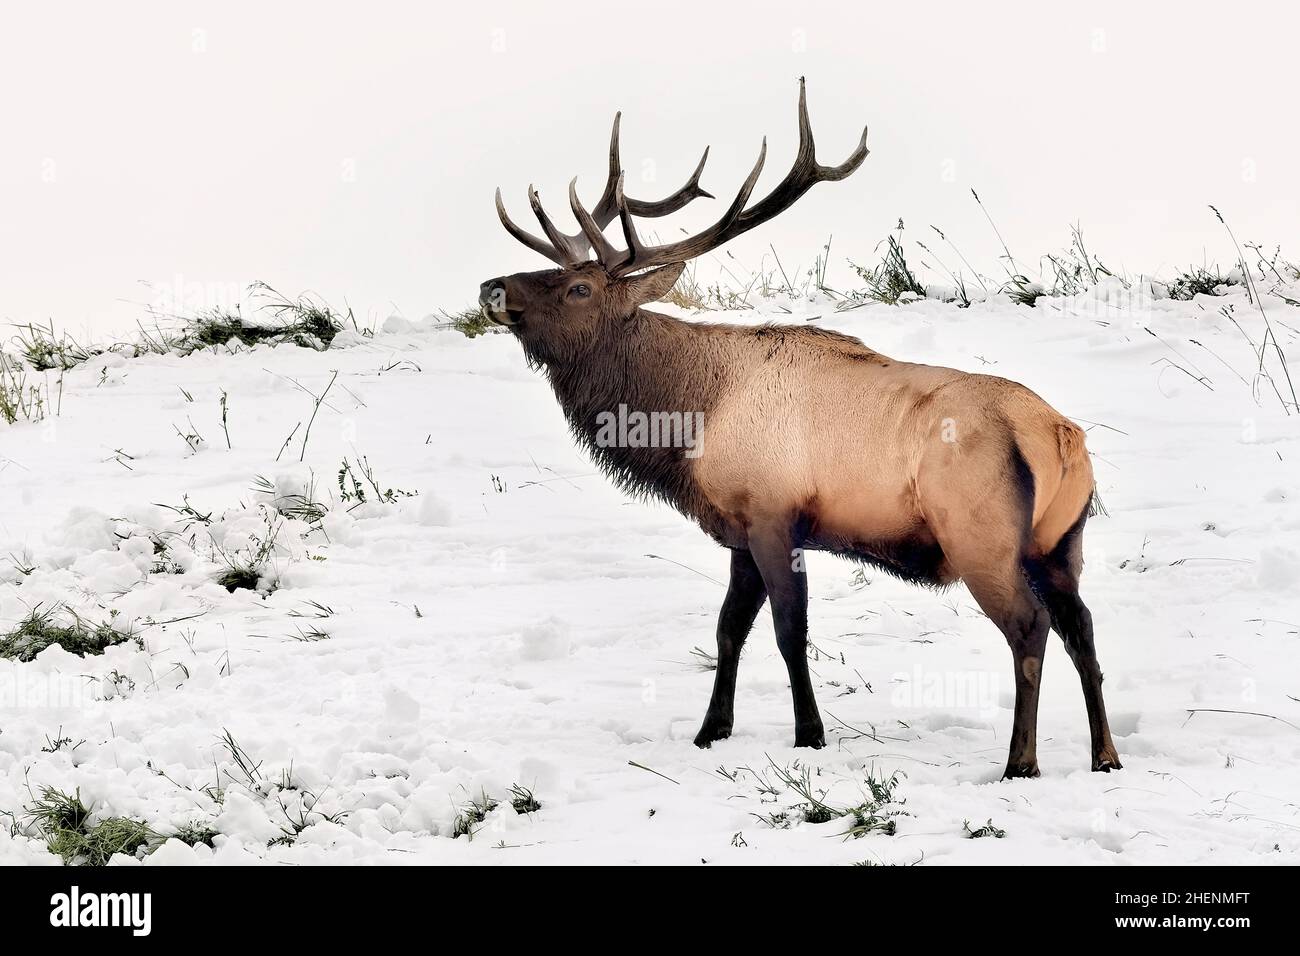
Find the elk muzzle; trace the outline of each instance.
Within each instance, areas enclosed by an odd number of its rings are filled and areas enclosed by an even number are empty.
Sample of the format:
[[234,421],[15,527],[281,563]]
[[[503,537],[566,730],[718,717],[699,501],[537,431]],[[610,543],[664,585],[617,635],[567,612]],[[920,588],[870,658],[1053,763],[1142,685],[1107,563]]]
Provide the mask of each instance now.
[[506,281],[500,277],[481,283],[480,287],[479,304],[485,316],[494,323],[505,326],[511,326],[517,324],[521,316],[518,310],[511,311],[508,307]]

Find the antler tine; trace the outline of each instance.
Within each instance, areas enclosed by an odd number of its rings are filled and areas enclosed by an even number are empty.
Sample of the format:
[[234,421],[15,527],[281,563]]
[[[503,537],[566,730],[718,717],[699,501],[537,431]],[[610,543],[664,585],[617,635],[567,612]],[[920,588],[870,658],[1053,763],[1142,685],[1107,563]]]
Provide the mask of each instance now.
[[[616,271],[621,274],[670,263],[687,261],[713,249],[772,218],[789,207],[818,182],[841,180],[859,168],[869,153],[865,128],[857,147],[844,163],[831,167],[820,165],[816,159],[814,141],[807,108],[805,81],[801,76],[798,108],[799,146],[793,165],[781,182],[765,197],[748,210],[743,207],[762,167],[763,156],[742,189],[738,201],[718,223],[701,233],[673,243],[651,247],[633,246],[630,237],[628,258]],[[628,237],[636,235],[630,228],[630,220],[625,216],[624,232]],[[620,208],[620,217],[626,211]]]
[[[626,199],[634,215],[643,218],[656,218],[665,216],[677,211],[696,198],[716,198],[698,186],[709,152],[707,146],[702,157],[694,171],[685,184],[669,196],[657,201],[644,201],[631,198]],[[592,218],[602,229],[609,225],[617,215],[615,196],[618,179],[623,172],[620,156],[620,138],[621,112],[615,114],[609,149],[609,172],[606,184],[601,196],[592,211]]]
[[601,195],[594,208],[593,218],[602,228],[611,222],[615,214],[615,193],[618,179],[622,170],[620,154],[620,140],[621,110],[615,114],[612,127],[608,155],[608,174],[606,183]]
[[524,230],[511,220],[505,209],[500,188],[497,187],[495,197],[496,207],[500,220],[507,231],[520,242],[559,265],[566,265],[564,258],[554,246]]
[[623,261],[609,271],[616,275],[618,266],[630,266],[643,253],[644,249],[637,234],[623,189],[623,175],[620,174],[616,186],[616,203],[621,226],[627,247]]
[[543,208],[536,191],[530,183],[528,194],[530,205],[548,239],[562,258],[563,264],[572,265],[585,260],[588,247],[588,243],[584,235],[570,236],[559,231]]
[[806,102],[805,79],[800,76],[799,118],[800,128],[800,154],[802,158],[806,142],[807,156],[816,172],[816,181],[838,181],[846,177],[858,168],[869,153],[867,145],[869,127],[865,126],[858,145],[846,160],[838,166],[828,167],[816,163],[815,150]]
[[[643,201],[632,198],[626,200],[633,215],[642,218],[660,218],[678,211],[696,198],[717,198],[699,186],[699,180],[708,158],[710,148],[706,147],[700,160],[686,184],[669,196],[657,201]],[[610,213],[606,226],[616,214],[616,210]]]
[[649,247],[643,246],[636,233],[629,201],[624,197],[620,178],[616,195],[623,232],[628,245],[627,253],[623,260],[610,270],[613,275],[622,275],[658,264],[683,261],[696,257],[725,242],[740,219],[765,163],[767,143],[764,138],[754,167],[743,183],[737,195],[723,216],[712,226],[696,235],[672,244]]
[[859,168],[870,152],[867,144],[868,140],[869,127],[865,125],[858,145],[848,159],[838,166],[830,167],[819,165],[819,180],[828,182],[842,180]]
[[802,171],[809,168],[817,172],[817,181],[828,179],[830,174],[839,173],[838,178],[842,178],[855,169],[865,158],[867,132],[865,128],[858,147],[845,162],[836,167],[828,167],[817,164],[815,146],[807,107],[805,77],[799,77],[798,121],[800,142],[795,167]]
[[807,109],[805,83],[801,76],[798,114],[800,143],[796,159],[789,173],[766,197],[744,213],[741,221],[745,231],[766,221],[788,208],[817,182],[842,180],[856,170],[868,155],[866,127],[857,147],[844,163],[833,167],[821,166],[816,159],[814,141]]
[[805,78],[801,76],[799,82],[798,121],[800,142],[796,164],[807,163],[815,163],[815,146],[807,107]]
[[[602,228],[582,205],[578,197],[576,188],[577,176],[570,182],[569,195],[571,209],[580,226],[585,237],[594,249],[599,262],[608,268],[621,259],[621,254],[604,236]],[[621,175],[614,180],[613,196],[618,194],[621,181]]]

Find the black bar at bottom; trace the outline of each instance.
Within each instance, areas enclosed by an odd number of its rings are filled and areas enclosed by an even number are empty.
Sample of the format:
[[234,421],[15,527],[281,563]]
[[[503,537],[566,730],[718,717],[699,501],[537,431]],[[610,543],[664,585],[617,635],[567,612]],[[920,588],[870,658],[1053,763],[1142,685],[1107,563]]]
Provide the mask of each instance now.
[[[6,943],[32,935],[113,937],[120,941],[188,941],[215,932],[234,940],[258,927],[279,927],[299,946],[338,943],[340,931],[398,931],[447,919],[465,929],[476,912],[522,927],[560,926],[598,913],[601,922],[645,927],[645,920],[696,919],[700,910],[722,905],[734,914],[737,895],[763,907],[764,921],[790,913],[807,933],[819,916],[860,914],[865,927],[885,910],[894,929],[911,920],[931,938],[948,934],[968,940],[1015,926],[1016,935],[1067,931],[1071,940],[1101,936],[1183,939],[1192,934],[1227,943],[1253,930],[1287,932],[1294,927],[1289,868],[989,868],[979,873],[967,868],[918,867],[867,871],[850,868],[809,878],[744,869],[727,873],[728,892],[718,894],[719,874],[704,866],[693,879],[685,870],[668,879],[601,879],[576,868],[541,879],[536,870],[392,868],[50,868],[3,869]],[[539,922],[518,922],[535,913]]]

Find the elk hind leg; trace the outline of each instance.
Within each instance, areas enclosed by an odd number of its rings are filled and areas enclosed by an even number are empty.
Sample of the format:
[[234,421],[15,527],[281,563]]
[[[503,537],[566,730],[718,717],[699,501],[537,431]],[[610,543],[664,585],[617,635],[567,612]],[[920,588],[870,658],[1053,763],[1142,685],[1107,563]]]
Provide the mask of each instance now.
[[947,508],[939,511],[940,518],[931,524],[951,571],[962,578],[980,608],[1002,632],[1014,657],[1015,709],[1005,777],[1038,777],[1036,745],[1040,681],[1050,619],[1046,608],[1031,588],[1023,568],[1032,508],[1032,479],[1017,481],[1013,475],[988,474],[986,484],[1003,489],[983,498],[976,509]]
[[1002,632],[1012,653],[1015,685],[1015,701],[1012,731],[1004,777],[1039,777],[1036,744],[1041,674],[1049,627],[1049,614],[1026,583],[1015,560],[1006,573],[975,573],[966,578],[967,586],[983,611]]
[[1042,558],[1028,562],[1026,568],[1049,612],[1053,627],[1059,634],[1079,675],[1086,704],[1091,741],[1092,771],[1107,772],[1123,768],[1109,730],[1102,690],[1103,677],[1096,655],[1091,613],[1079,595],[1079,580],[1082,568],[1082,532],[1087,516],[1086,510],[1052,550]]

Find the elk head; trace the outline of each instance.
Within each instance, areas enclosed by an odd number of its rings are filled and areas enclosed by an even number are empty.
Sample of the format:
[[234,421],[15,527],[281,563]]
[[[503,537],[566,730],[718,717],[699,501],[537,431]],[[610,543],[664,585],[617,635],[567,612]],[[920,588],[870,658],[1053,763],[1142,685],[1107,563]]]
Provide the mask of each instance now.
[[[608,179],[598,203],[589,211],[578,198],[575,179],[569,186],[569,204],[581,231],[572,235],[561,232],[544,210],[535,189],[529,188],[529,202],[546,238],[529,233],[510,220],[497,189],[496,210],[506,230],[520,242],[556,263],[560,268],[495,278],[481,284],[480,304],[489,320],[510,328],[521,340],[531,356],[543,361],[573,354],[634,315],[639,307],[667,295],[689,260],[696,258],[783,212],[817,182],[842,180],[858,168],[868,154],[866,129],[851,156],[837,167],[818,164],[807,109],[804,81],[801,77],[798,109],[799,147],[792,169],[767,197],[747,207],[767,156],[765,138],[755,165],[722,218],[702,232],[675,242],[648,246],[639,239],[633,219],[666,217],[700,196],[714,198],[700,187],[699,180],[708,157],[708,148],[685,185],[663,200],[648,202],[626,197],[619,151],[619,114],[615,118],[610,142]],[[605,237],[603,230],[618,218],[626,247],[620,250]]]

